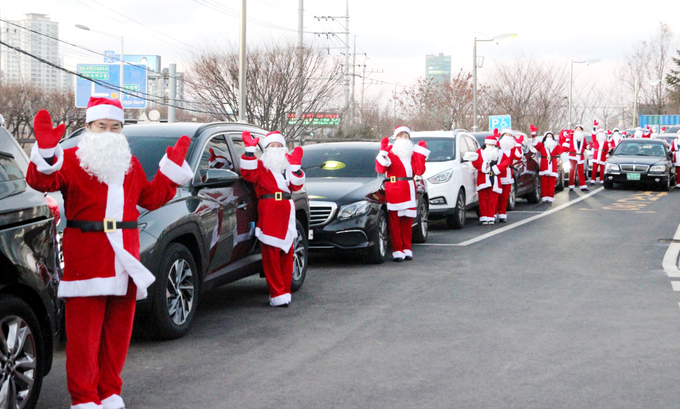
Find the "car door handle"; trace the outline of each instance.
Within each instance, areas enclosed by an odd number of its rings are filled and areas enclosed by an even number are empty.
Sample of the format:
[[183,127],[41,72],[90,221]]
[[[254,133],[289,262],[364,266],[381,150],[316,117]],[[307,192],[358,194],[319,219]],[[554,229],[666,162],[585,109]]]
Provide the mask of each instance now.
[[242,201],[237,205],[237,209],[241,209],[245,210],[247,208],[248,204],[248,202],[246,201]]

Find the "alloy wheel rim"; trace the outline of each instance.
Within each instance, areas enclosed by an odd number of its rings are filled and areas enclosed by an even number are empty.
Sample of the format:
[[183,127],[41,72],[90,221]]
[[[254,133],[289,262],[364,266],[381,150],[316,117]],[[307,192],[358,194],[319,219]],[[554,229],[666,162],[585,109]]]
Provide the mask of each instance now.
[[168,274],[168,280],[166,290],[166,297],[169,316],[175,325],[181,325],[186,322],[193,307],[195,289],[193,282],[193,272],[188,262],[183,259],[177,259],[173,264]]
[[34,336],[28,325],[20,316],[7,316],[0,323],[0,408],[24,408],[32,392],[36,374],[36,344]]
[[293,280],[297,281],[301,279],[304,268],[305,261],[304,258],[304,252],[305,252],[303,239],[300,235],[300,232],[298,232],[298,236],[294,242],[294,252],[293,275]]
[[423,236],[423,237],[427,236],[428,228],[428,216],[427,207],[424,201],[421,204],[421,232]]
[[514,184],[511,184],[511,189],[510,193],[509,200],[511,207],[514,207],[516,199],[515,193],[516,195]]
[[380,255],[384,257],[386,255],[387,243],[387,222],[385,217],[381,216],[380,220],[379,229],[379,241],[378,246],[379,244]]
[[465,220],[465,209],[464,196],[461,191],[461,195],[460,193],[458,199],[458,203],[457,205],[459,210],[458,215],[459,221],[462,225]]

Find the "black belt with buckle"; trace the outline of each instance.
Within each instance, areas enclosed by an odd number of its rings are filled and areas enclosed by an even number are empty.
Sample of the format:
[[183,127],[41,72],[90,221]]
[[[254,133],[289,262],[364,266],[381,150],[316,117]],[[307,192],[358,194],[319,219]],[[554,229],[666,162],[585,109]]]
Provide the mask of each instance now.
[[286,200],[290,200],[292,197],[290,193],[284,192],[277,192],[273,194],[265,194],[261,196],[260,195],[260,199],[274,199],[277,201]]
[[81,230],[81,232],[113,232],[119,229],[138,229],[138,221],[131,221],[123,222],[108,218],[101,221],[68,220],[66,227],[73,228],[77,228]]
[[412,177],[396,177],[392,176],[384,180],[387,181],[391,183],[394,183],[398,181],[410,181],[415,179]]

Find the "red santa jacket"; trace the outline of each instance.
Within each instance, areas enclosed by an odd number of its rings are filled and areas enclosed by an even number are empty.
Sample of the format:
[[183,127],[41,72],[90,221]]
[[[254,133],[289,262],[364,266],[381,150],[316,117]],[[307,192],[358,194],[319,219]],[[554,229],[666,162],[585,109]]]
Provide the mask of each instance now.
[[567,148],[563,146],[558,144],[550,151],[545,146],[542,142],[538,142],[534,145],[536,149],[540,155],[540,159],[539,176],[551,176],[556,177],[558,176],[557,167],[557,163],[556,158],[561,154],[567,152]]
[[[102,221],[106,218],[118,221],[137,221],[139,215],[137,205],[149,210],[157,209],[175,196],[177,186],[186,183],[194,174],[185,162],[181,168],[165,156],[161,161],[159,171],[152,182],[148,181],[139,161],[133,155],[129,169],[122,184],[104,184],[83,169],[76,155],[77,147],[64,150],[58,145],[55,155],[56,163],[50,165],[41,157],[36,144],[33,149],[26,179],[28,184],[36,190],[44,192],[62,191],[67,220],[92,221]],[[64,232],[63,241],[64,272],[58,291],[59,298],[110,295],[123,295],[127,293],[128,277],[132,278],[137,287],[137,299],[146,298],[148,286],[156,279],[139,261],[140,252],[139,229],[118,229],[112,232],[83,232],[79,229],[67,227]]]
[[[477,159],[469,163],[478,171],[477,178],[477,185],[476,189],[478,192],[484,189],[491,188],[494,192],[502,194],[501,179],[500,175],[504,174],[507,168],[511,163],[511,158],[506,156],[503,161],[498,162],[495,165],[491,166],[491,162],[484,157],[486,149],[480,149],[476,152],[477,156]],[[502,150],[498,149],[500,160]]]
[[674,166],[679,167],[680,167],[680,144],[679,140],[680,138],[675,138],[677,139],[674,139],[671,146],[671,150],[673,151],[673,162]]
[[515,146],[509,151],[499,150],[499,163],[508,163],[507,167],[504,168],[500,176],[502,185],[508,185],[513,183],[513,170],[511,165],[515,163],[520,160],[522,156],[521,145],[517,144],[520,146]]
[[297,235],[295,213],[295,205],[292,199],[286,200],[277,200],[276,198],[262,199],[263,195],[282,193],[290,193],[299,190],[303,187],[305,179],[304,175],[297,177],[288,167],[285,178],[283,174],[275,173],[264,167],[262,161],[253,156],[248,156],[244,154],[241,158],[241,174],[246,181],[254,184],[258,199],[258,221],[255,231],[255,235],[262,243],[279,248],[286,252],[290,251],[293,242]]
[[598,164],[604,165],[606,160],[609,149],[610,142],[605,139],[603,142],[598,141],[595,134],[592,139],[593,147],[593,163]]
[[569,159],[577,161],[577,164],[583,164],[585,161],[585,151],[587,146],[587,142],[585,136],[579,143],[576,138],[572,136],[563,143],[563,146],[568,149]]
[[[376,158],[376,172],[386,175],[385,186],[385,192],[388,210],[393,211],[398,211],[400,216],[413,217],[417,217],[416,206],[416,188],[414,180],[396,180],[396,178],[410,178],[423,175],[426,169],[425,163],[430,151],[422,146],[414,145],[413,152],[410,162],[403,162],[400,157],[389,151],[386,157],[381,152]],[[391,181],[393,177],[395,181]]]

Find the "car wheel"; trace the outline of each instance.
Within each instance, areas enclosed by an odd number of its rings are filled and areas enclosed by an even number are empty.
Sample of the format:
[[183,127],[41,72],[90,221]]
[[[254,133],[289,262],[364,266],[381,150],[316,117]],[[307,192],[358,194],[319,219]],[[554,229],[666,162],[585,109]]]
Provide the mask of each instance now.
[[563,169],[560,169],[558,173],[558,177],[556,183],[555,190],[559,192],[563,191],[565,187],[564,184],[564,173]]
[[199,277],[194,259],[190,251],[183,245],[179,243],[171,243],[166,249],[161,263],[161,267],[157,275],[156,291],[152,301],[152,316],[148,323],[148,331],[152,337],[160,339],[175,339],[184,335],[189,329],[193,321],[198,304]]
[[449,228],[460,229],[464,227],[466,220],[465,214],[466,212],[466,200],[465,191],[461,188],[459,191],[456,201],[456,203],[453,214],[446,216],[446,221]]
[[605,180],[603,184],[604,188],[607,189],[612,189],[614,184],[612,181],[607,181]]
[[380,264],[386,260],[389,236],[387,216],[383,210],[379,210],[375,235],[373,239],[374,244],[368,251],[367,256],[369,263]]
[[511,185],[511,188],[506,209],[508,211],[512,211],[515,209],[516,203],[516,183],[513,182]]
[[528,202],[533,204],[538,203],[539,203],[542,197],[541,182],[540,176],[537,175],[535,180],[534,183],[534,187],[532,191],[526,196]]
[[0,329],[3,340],[0,344],[0,400],[4,408],[32,408],[36,405],[42,384],[44,374],[45,360],[44,344],[41,329],[34,313],[26,302],[13,295],[5,295],[0,301]]
[[670,190],[671,184],[671,180],[670,175],[665,181],[661,187],[661,191],[667,192]]
[[429,212],[429,208],[427,200],[422,196],[418,203],[418,209],[417,222],[414,228],[412,239],[413,243],[425,243],[427,240],[429,225],[428,227]]
[[308,262],[308,237],[303,225],[299,220],[296,220],[297,237],[294,241],[293,248],[294,253],[293,272],[291,286],[291,292],[296,292],[301,288],[305,279]]

